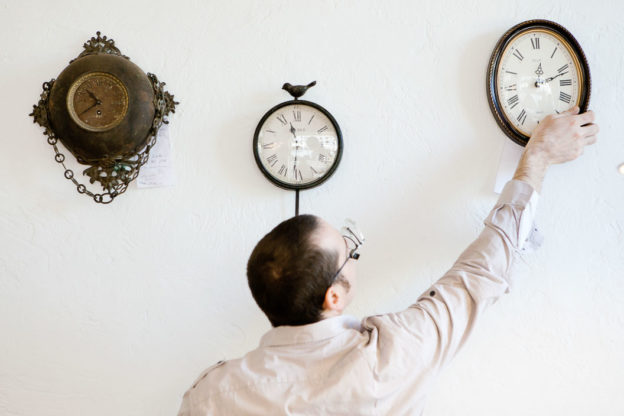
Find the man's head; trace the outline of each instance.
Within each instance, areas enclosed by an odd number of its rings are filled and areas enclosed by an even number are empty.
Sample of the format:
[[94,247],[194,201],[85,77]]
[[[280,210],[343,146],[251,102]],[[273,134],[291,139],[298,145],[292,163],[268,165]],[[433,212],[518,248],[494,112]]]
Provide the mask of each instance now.
[[[302,325],[312,323],[328,317],[340,315],[353,298],[355,287],[355,269],[353,261],[347,261],[349,253],[345,240],[337,230],[320,218],[310,215],[301,215],[282,222],[258,242],[250,257],[247,266],[248,282],[254,298],[274,326],[287,325]],[[344,266],[336,278],[336,273],[343,263]]]

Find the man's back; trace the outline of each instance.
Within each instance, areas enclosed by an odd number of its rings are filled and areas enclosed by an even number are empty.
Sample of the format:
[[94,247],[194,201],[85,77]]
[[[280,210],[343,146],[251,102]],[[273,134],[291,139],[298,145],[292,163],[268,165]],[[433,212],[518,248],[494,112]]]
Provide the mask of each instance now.
[[[428,361],[426,351],[419,351],[415,338],[400,340],[410,335],[390,323],[389,314],[384,316],[367,318],[362,324],[353,317],[342,316],[299,327],[278,327],[270,331],[263,337],[259,348],[238,359],[220,363],[204,372],[185,398],[188,408],[180,410],[183,416],[192,409],[200,414],[286,414],[368,414],[372,415],[389,414],[420,413],[424,404],[424,397],[418,397],[429,378],[423,364]],[[387,344],[391,340],[398,347],[412,345],[409,349],[401,347],[402,352]],[[417,365],[415,358],[422,364]]]

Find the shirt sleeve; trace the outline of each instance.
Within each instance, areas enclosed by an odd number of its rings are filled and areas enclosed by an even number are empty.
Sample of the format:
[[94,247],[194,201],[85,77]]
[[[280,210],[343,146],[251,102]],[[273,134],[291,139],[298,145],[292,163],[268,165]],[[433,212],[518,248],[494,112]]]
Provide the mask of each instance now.
[[377,356],[379,360],[376,365],[378,371],[396,366],[391,363],[398,358],[408,365],[422,366],[421,371],[436,373],[450,361],[465,342],[483,311],[509,290],[511,265],[515,254],[521,250],[534,229],[533,223],[538,199],[538,193],[526,182],[512,180],[506,184],[496,204],[486,219],[484,229],[477,238],[460,256],[448,272],[421,295],[416,303],[402,312],[366,318],[362,323],[371,333],[379,350]]
[[190,400],[190,396],[188,392],[184,394],[182,403],[180,408],[178,412],[178,416],[190,416],[192,415],[191,411]]

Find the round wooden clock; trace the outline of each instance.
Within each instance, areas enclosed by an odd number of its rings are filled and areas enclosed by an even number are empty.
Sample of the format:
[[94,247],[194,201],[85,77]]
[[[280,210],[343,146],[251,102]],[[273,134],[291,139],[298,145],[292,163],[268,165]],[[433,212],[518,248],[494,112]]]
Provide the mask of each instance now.
[[270,109],[262,118],[258,124],[254,134],[253,151],[256,162],[262,173],[273,183],[281,188],[298,190],[310,188],[321,184],[333,174],[341,159],[343,144],[341,131],[338,124],[332,115],[320,105],[309,101],[299,100],[306,90],[317,83],[313,82],[309,84],[293,86],[287,83],[282,87],[295,98],[279,104]]
[[575,106],[579,106],[581,112],[586,111],[589,103],[591,87],[590,73],[586,58],[580,45],[570,32],[557,23],[546,20],[531,20],[520,23],[508,30],[499,40],[491,56],[486,80],[490,107],[497,122],[506,135],[515,142],[523,146],[527,144],[532,132],[542,119],[550,114],[559,113]]
[[[159,127],[167,122],[167,116],[175,110],[176,102],[171,94],[164,90],[164,83],[159,81],[155,75],[144,72],[119,51],[113,40],[97,33],[97,37],[93,37],[83,45],[84,51],[76,58],[54,79],[43,84],[43,94],[30,115],[44,128],[44,135],[48,135],[48,143],[54,147],[56,161],[63,166],[65,178],[72,181],[79,193],[89,196],[97,203],[109,203],[126,190],[130,182],[138,176],[140,169],[147,161],[150,150],[155,143]],[[59,150],[58,140],[74,155],[79,163],[89,166],[82,173],[89,177],[89,183],[97,182],[102,186],[103,192],[92,192],[74,176],[74,172],[65,166],[65,155]]]

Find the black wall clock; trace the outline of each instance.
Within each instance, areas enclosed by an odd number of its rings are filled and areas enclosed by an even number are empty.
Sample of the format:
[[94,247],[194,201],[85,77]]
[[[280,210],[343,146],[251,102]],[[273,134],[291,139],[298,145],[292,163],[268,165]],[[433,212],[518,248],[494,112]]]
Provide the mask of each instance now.
[[281,188],[297,190],[315,187],[327,180],[335,171],[341,159],[343,146],[342,135],[338,124],[332,115],[323,107],[310,101],[298,100],[308,88],[317,85],[315,81],[309,84],[293,86],[287,83],[282,87],[293,96],[293,100],[281,103],[273,107],[262,117],[255,130],[253,142],[253,151],[256,162],[261,172],[273,183]]
[[499,40],[490,59],[486,81],[490,108],[498,124],[508,137],[518,144],[525,146],[538,123],[549,114],[559,113],[577,105],[582,112],[586,111],[589,103],[591,87],[590,71],[583,50],[570,32],[557,23],[546,20],[529,20],[512,27]]

